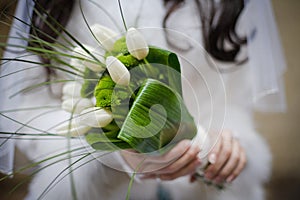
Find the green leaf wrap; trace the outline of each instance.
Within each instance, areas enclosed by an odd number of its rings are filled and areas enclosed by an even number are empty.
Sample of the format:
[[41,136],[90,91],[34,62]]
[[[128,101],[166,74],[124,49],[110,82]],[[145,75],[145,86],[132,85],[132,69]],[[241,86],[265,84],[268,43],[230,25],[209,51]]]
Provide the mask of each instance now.
[[[128,143],[134,149],[143,153],[147,153],[160,150],[167,144],[175,143],[183,139],[192,139],[195,135],[197,130],[192,117],[189,113],[180,95],[165,84],[159,81],[152,79],[147,79],[141,87],[134,102],[133,103],[120,131],[118,135],[118,138]],[[159,106],[153,107],[156,105],[161,105]]]

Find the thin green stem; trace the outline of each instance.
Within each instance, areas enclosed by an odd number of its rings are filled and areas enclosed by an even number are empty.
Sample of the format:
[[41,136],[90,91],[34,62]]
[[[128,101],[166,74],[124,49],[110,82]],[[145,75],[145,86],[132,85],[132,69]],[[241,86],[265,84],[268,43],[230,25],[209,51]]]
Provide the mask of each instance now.
[[123,12],[123,11],[120,0],[118,0],[119,8],[120,12],[124,27],[126,31],[128,30],[127,27]]
[[17,109],[4,110],[0,111],[0,113],[4,113],[17,112],[21,111],[36,110],[44,109],[53,108],[59,108],[62,106],[60,105],[54,105],[52,106],[45,106],[33,107],[29,107]]
[[[94,157],[91,159],[79,165],[71,170],[72,171],[68,173],[61,177],[56,183],[51,186],[45,194],[46,194],[60,182],[67,176],[72,172],[89,163],[97,159],[98,158],[99,158],[108,154],[112,152],[108,152],[106,153],[105,153],[99,156],[95,157]],[[96,151],[94,152],[90,153],[92,154],[98,152]]]
[[[83,77],[83,76],[78,74],[78,73],[73,72],[63,68],[54,66],[49,64],[44,64],[39,62],[33,61],[23,59],[11,58],[13,59],[9,58],[2,58],[1,60],[0,58],[1,62],[2,60],[11,61],[15,61],[27,63],[36,64],[42,67],[49,67],[55,69],[57,69],[64,72],[78,76]],[[77,69],[76,69],[77,71],[83,73]]]
[[60,83],[71,82],[75,80],[55,80],[53,81],[49,81],[36,84],[30,86],[22,89],[19,91],[18,91],[15,93],[9,96],[9,98],[12,98],[17,95],[21,93],[25,93],[37,88],[44,86],[53,84],[58,83]]
[[[46,158],[36,162],[26,165],[19,169],[14,172],[10,173],[5,176],[1,178],[0,177],[0,182],[14,175],[14,174],[21,173],[27,170],[35,167],[39,165],[40,164],[55,158],[65,155],[69,153],[69,151],[65,151],[67,152],[63,152]],[[77,148],[72,150],[72,151],[76,151],[84,149],[86,147],[81,147]]]
[[42,199],[43,196],[46,195],[46,194],[51,186],[55,183],[55,182],[64,172],[68,170],[74,165],[82,160],[92,154],[93,153],[87,153],[87,154],[78,159],[72,163],[68,166],[63,169],[50,183],[45,189],[42,193],[38,198],[38,199]]
[[[100,42],[94,34],[90,27],[83,11],[82,6],[82,1],[80,0],[79,3],[79,7],[81,12],[82,18],[83,16],[84,21],[88,28],[90,32],[96,41],[100,44],[102,48],[104,48],[103,43],[102,45],[101,40]],[[108,50],[106,49],[105,49],[106,51]]]
[[8,119],[18,124],[23,125],[23,126],[42,133],[47,133],[47,132],[41,129],[36,128],[32,126],[30,126],[19,121],[5,115],[1,113],[0,112],[1,117],[2,115],[3,117]]
[[131,177],[130,180],[128,187],[126,196],[126,200],[129,200],[130,199],[130,195],[131,191],[135,176],[136,176],[136,174],[139,170],[146,159],[146,158],[144,159],[138,164]]
[[[39,118],[40,117],[46,115],[44,114],[48,114],[52,112],[58,111],[57,109],[53,109],[55,110],[46,111],[42,113],[41,113],[27,121],[26,124],[27,124]],[[14,133],[10,134],[12,135],[8,137],[0,144],[0,147],[4,145],[8,140],[15,136],[15,133],[19,132],[24,126],[21,126],[21,127],[17,129]]]
[[95,5],[97,7],[103,11],[106,16],[107,14],[107,16],[112,22],[115,26],[120,32],[122,31],[117,22],[111,14],[103,7],[98,3],[93,0],[88,0]]
[[[12,193],[25,183],[30,180],[31,177],[38,173],[55,164],[59,163],[68,159],[70,158],[66,157],[61,159],[60,159],[50,163],[42,167],[35,170],[29,175],[16,185],[14,186],[10,192],[11,193]],[[87,154],[85,153],[81,153],[83,154],[79,154],[72,157],[75,157],[85,155]]]
[[[68,155],[68,158],[70,175],[71,192],[72,194],[73,200],[77,200],[77,196],[76,189],[74,181],[74,176],[72,172],[71,174],[72,170],[72,155],[71,151]],[[69,129],[68,133],[67,148],[70,150],[71,149],[70,132],[72,120],[70,120],[69,123]],[[71,118],[73,118],[73,116],[75,108],[74,109],[71,115]]]

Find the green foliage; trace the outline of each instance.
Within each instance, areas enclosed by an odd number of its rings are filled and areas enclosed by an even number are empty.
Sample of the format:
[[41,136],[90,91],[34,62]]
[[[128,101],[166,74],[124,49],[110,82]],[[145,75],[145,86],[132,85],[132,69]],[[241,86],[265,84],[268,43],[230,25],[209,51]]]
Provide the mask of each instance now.
[[196,133],[196,127],[192,117],[187,110],[182,98],[180,69],[180,65],[177,56],[172,52],[155,47],[149,47],[149,53],[145,60],[139,61],[130,55],[127,50],[125,36],[116,42],[114,48],[110,53],[116,56],[127,68],[131,69],[131,81],[128,87],[121,86],[115,84],[107,72],[103,74],[94,90],[94,95],[96,98],[96,106],[101,107],[108,107],[113,111],[114,123],[109,125],[114,128],[103,128],[103,133],[89,133],[86,137],[89,144],[97,150],[108,150],[110,151],[125,148],[132,148],[140,152],[146,153],[158,151],[160,153],[164,152],[169,146],[174,144],[183,139],[192,139]]
[[96,99],[96,106],[99,107],[111,107],[112,95],[115,84],[111,78],[108,74],[104,74],[100,79],[97,85],[94,90],[94,95]]
[[84,75],[83,74],[84,82],[81,89],[81,96],[84,98],[89,98],[93,97],[95,86],[96,88],[97,83],[99,78],[97,74],[88,68],[85,68]]

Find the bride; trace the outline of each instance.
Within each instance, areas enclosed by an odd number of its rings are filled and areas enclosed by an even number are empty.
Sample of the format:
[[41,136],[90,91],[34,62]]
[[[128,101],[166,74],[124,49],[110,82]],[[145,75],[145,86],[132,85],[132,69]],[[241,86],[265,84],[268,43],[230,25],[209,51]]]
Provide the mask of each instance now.
[[[55,43],[54,38],[58,38],[58,42],[66,42],[67,33],[60,34],[48,30],[41,17],[33,8],[42,11],[40,4],[61,23],[80,43],[96,48],[97,44],[87,25],[100,24],[120,34],[125,32],[123,21],[119,10],[121,8],[126,27],[135,27],[143,34],[149,44],[173,51],[179,56],[182,73],[183,95],[186,104],[200,130],[206,132],[210,140],[208,150],[185,140],[180,142],[172,149],[164,155],[151,160],[143,167],[148,169],[147,173],[141,173],[135,176],[130,194],[130,199],[187,199],[238,200],[242,199],[257,200],[264,199],[263,184],[269,179],[271,156],[264,139],[256,132],[253,120],[253,111],[256,107],[261,110],[274,110],[284,105],[282,95],[277,98],[273,92],[280,87],[280,76],[283,71],[284,64],[270,5],[268,0],[262,2],[254,0],[217,1],[159,0],[146,1],[140,0],[117,0],[77,1],[68,0],[52,1],[26,1],[19,1],[16,14],[22,21],[15,20],[10,36],[17,36],[28,33],[34,34],[51,43]],[[9,163],[13,153],[9,150],[13,143],[33,161],[54,157],[36,166],[39,171],[33,176],[26,199],[72,199],[125,199],[132,174],[143,158],[129,151],[122,151],[105,154],[97,153],[91,155],[85,141],[78,139],[70,140],[50,136],[43,140],[36,139],[7,140],[0,148],[7,150],[0,158]],[[8,98],[21,89],[41,82],[58,80],[66,76],[64,72],[43,67],[36,67],[35,62],[42,62],[46,65],[60,65],[42,55],[27,55],[25,59],[31,62],[9,62],[2,65],[1,72],[1,131],[16,133],[54,133],[57,125],[69,119],[71,114],[57,107],[61,104],[61,95],[63,84],[59,83],[17,94],[12,100]],[[203,172],[205,181],[199,180],[195,174],[198,167],[205,163],[206,158],[210,164]],[[23,24],[28,22],[51,35],[51,38],[36,32]],[[9,48],[3,58],[15,58],[24,55]],[[174,162],[166,164],[154,169],[158,162],[169,160],[180,155]],[[24,109],[18,112],[6,113],[2,111],[8,110],[34,107],[42,109]],[[268,39],[266,31],[273,31],[273,43]],[[22,41],[10,38],[8,43],[18,44]],[[219,190],[215,185],[224,185],[224,190]],[[270,51],[265,51],[268,45],[273,45]],[[2,76],[15,71],[20,71],[9,76]],[[279,99],[280,103],[269,103]],[[11,69],[14,63],[17,69]],[[266,101],[265,94],[270,94]],[[264,11],[267,17],[261,15]],[[66,157],[55,156],[61,154]]]

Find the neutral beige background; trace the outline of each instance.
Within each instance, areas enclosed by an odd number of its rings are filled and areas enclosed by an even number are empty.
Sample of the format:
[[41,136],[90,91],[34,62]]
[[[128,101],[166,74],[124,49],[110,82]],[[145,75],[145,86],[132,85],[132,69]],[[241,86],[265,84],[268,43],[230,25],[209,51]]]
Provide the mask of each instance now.
[[[300,104],[300,91],[298,87],[300,84],[300,13],[300,0],[273,0],[274,13],[277,21],[287,61],[287,65],[288,69],[285,75],[286,88],[286,92],[288,108],[286,113],[274,114],[267,114],[257,113],[256,118],[258,130],[263,134],[269,143],[273,156],[273,172],[271,181],[266,185],[269,200],[280,200],[284,199],[291,200],[296,200],[300,199]],[[8,197],[7,193],[12,187],[10,186],[20,181],[24,176],[17,176],[14,178],[4,182],[0,182],[0,199],[21,199],[26,192],[26,185],[15,192],[12,196]],[[7,32],[7,29],[0,23],[0,33],[1,35]],[[12,2],[8,0],[0,0],[0,6],[7,2]],[[4,19],[0,15],[1,21]],[[2,11],[2,7],[0,7],[0,12]],[[4,41],[1,37],[0,41]],[[1,58],[1,49],[0,56]]]
[[257,114],[257,120],[258,128],[263,135],[267,138],[273,153],[273,174],[271,182],[268,186],[270,198],[270,200],[280,200],[284,199],[291,200],[296,200],[300,199],[300,88],[300,34],[300,0],[273,0],[274,11],[281,37],[286,57],[288,70],[285,75],[286,91],[287,102],[288,108],[286,113],[276,114]]

